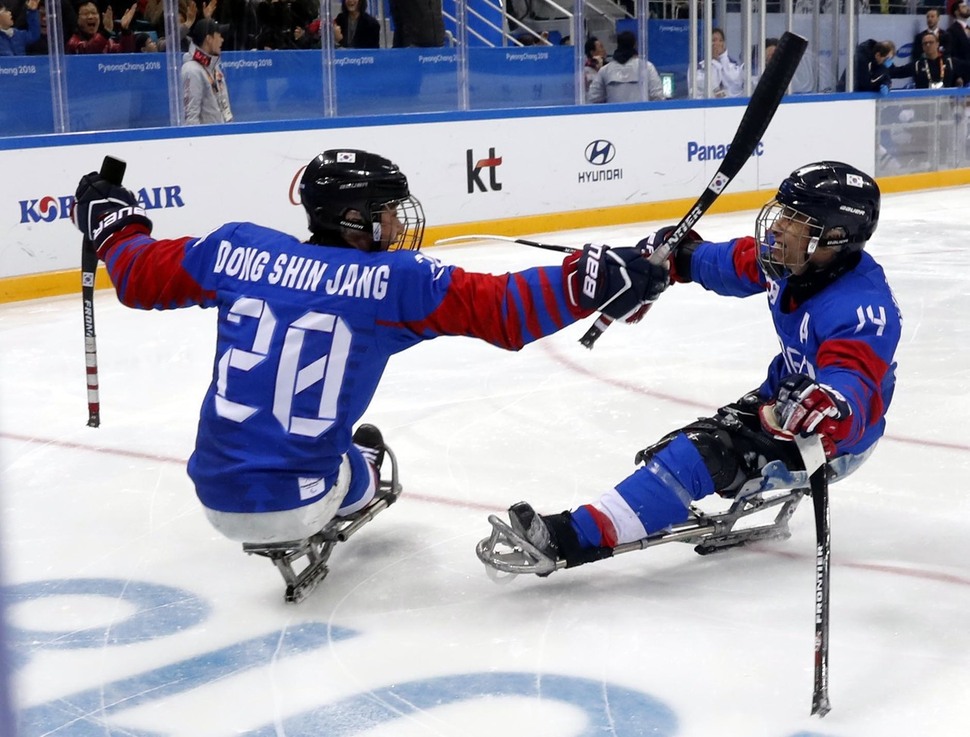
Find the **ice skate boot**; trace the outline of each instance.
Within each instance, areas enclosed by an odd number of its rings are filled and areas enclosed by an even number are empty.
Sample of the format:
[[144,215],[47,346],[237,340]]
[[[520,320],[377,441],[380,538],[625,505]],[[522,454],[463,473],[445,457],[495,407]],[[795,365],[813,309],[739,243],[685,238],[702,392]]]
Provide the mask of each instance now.
[[[390,448],[385,444],[382,433],[376,426],[369,424],[362,424],[357,428],[351,440],[368,462],[375,469],[377,476],[377,487],[375,496],[371,503],[355,514],[349,515],[344,519],[354,519],[366,513],[378,504],[383,503],[381,510],[394,503],[402,490],[398,479],[398,471],[396,458]],[[391,478],[387,480],[380,478],[385,459],[390,457],[391,465]]]
[[509,525],[493,515],[488,518],[493,528],[491,536],[481,541],[476,549],[479,559],[489,567],[507,573],[532,573],[544,577],[561,568],[572,567],[612,556],[612,548],[603,547],[587,548],[581,546],[571,521],[571,515],[568,511],[553,515],[540,515],[526,502],[520,502],[509,507]]
[[[396,501],[401,493],[402,488],[399,481],[397,460],[391,448],[385,444],[382,433],[376,426],[369,424],[361,424],[352,436],[352,441],[371,466],[375,469],[378,479],[374,498],[364,507],[352,513],[338,516],[323,532],[338,541],[345,541],[365,524]],[[391,468],[390,479],[380,478],[385,461],[389,459]]]
[[372,424],[361,424],[353,434],[352,441],[360,450],[365,459],[375,468],[379,476],[385,456],[386,448],[381,430]]

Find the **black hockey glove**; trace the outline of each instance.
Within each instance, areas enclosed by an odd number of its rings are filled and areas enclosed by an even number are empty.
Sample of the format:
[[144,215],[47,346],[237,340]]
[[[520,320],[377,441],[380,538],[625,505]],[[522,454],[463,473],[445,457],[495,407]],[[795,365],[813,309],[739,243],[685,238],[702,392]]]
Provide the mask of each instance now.
[[614,319],[622,319],[638,311],[643,305],[655,301],[669,284],[666,266],[656,266],[647,261],[642,251],[635,248],[614,248],[588,243],[581,253],[573,255],[564,262],[574,268],[571,274],[567,270],[569,297],[573,304],[584,310],[597,310]]
[[72,215],[72,220],[99,253],[106,240],[117,231],[132,225],[141,225],[146,234],[151,234],[152,222],[148,219],[133,192],[121,186],[113,184],[104,179],[95,171],[81,178],[75,196],[75,205]]
[[[691,283],[691,256],[697,245],[703,242],[702,238],[695,230],[690,230],[677,248],[672,251],[668,258],[671,283]],[[641,250],[649,257],[668,237],[678,227],[673,225],[661,228],[654,233],[641,240],[636,247]]]

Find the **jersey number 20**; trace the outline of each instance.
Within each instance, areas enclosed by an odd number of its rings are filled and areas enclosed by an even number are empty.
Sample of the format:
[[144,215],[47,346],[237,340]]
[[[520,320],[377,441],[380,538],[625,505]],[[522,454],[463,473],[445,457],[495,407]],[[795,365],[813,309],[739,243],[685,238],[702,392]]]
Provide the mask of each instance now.
[[[287,432],[308,437],[318,437],[335,423],[338,398],[351,345],[351,333],[344,320],[334,315],[310,311],[290,324],[286,329],[274,389],[272,413]],[[259,408],[227,399],[229,368],[248,372],[268,357],[277,320],[269,305],[260,299],[244,297],[237,300],[230,309],[227,319],[237,324],[244,318],[257,318],[258,322],[251,351],[231,347],[219,358],[215,407],[218,416],[240,423],[249,418]],[[307,331],[314,331],[332,334],[332,346],[330,352],[302,368],[298,365]],[[291,414],[294,396],[319,383],[321,396],[316,417],[301,417]]]

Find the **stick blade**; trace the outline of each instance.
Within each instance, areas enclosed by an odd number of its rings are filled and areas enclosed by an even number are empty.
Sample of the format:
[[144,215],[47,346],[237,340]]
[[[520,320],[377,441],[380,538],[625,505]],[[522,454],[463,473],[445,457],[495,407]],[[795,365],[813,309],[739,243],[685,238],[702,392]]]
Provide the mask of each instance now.
[[822,694],[817,694],[813,699],[811,715],[821,718],[831,711],[831,705],[827,693]]

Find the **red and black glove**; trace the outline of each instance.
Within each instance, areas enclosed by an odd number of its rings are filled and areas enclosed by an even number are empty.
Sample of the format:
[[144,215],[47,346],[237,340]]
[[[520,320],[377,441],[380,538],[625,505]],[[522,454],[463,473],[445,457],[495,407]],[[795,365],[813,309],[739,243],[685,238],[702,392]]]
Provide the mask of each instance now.
[[647,260],[641,250],[633,248],[614,248],[588,243],[582,251],[569,255],[563,263],[569,301],[577,308],[586,312],[597,310],[614,319],[622,319],[640,310],[642,306],[655,301],[669,284],[667,269],[663,266],[655,266]]
[[852,411],[844,396],[832,387],[818,383],[807,375],[796,374],[786,377],[780,384],[775,399],[763,405],[760,410],[761,423],[766,432],[781,440],[792,440],[796,434],[807,435],[816,432],[821,438],[826,455],[829,459],[836,454],[836,444],[847,437],[851,429]]

